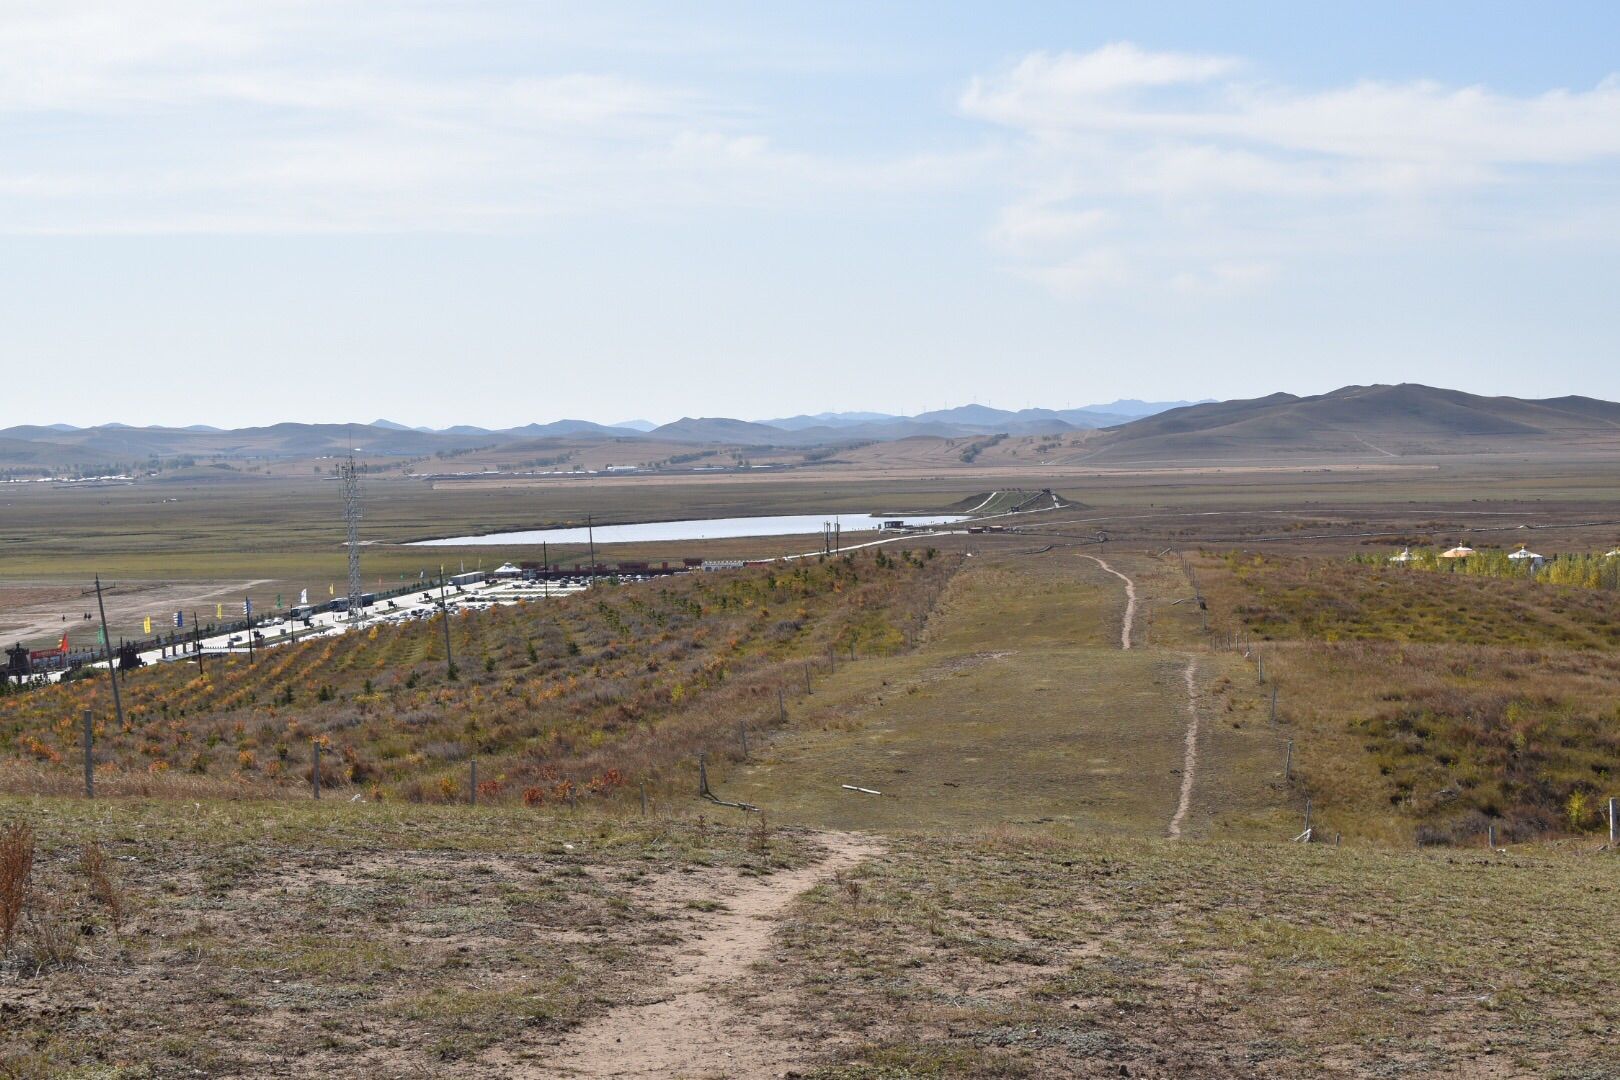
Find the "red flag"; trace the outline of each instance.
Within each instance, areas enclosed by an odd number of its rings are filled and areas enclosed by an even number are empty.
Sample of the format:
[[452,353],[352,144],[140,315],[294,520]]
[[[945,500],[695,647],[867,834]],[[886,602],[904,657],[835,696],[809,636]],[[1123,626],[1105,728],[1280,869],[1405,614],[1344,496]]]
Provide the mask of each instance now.
[[70,651],[68,635],[65,631],[58,646],[58,652],[64,654],[68,653]]

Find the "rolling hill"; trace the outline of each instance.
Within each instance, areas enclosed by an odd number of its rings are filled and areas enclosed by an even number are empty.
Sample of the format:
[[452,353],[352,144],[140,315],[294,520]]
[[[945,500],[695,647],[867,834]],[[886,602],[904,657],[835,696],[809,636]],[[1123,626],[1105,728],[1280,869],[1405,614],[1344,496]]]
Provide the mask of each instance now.
[[1580,396],[1536,400],[1485,396],[1415,384],[1348,386],[1327,394],[1303,397],[1280,393],[1260,398],[1194,405],[1162,412],[1116,428],[1088,448],[1090,460],[1191,460],[1309,454],[1369,454],[1393,456],[1504,451],[1556,445],[1595,444],[1620,445],[1620,404]]

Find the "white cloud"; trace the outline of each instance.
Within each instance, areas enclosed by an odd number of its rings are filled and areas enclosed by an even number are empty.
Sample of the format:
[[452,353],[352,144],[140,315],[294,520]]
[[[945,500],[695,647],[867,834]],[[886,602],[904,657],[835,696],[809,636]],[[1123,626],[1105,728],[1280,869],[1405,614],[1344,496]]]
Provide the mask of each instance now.
[[[1475,193],[1531,199],[1586,169],[1611,169],[1620,154],[1620,80],[1612,77],[1587,90],[1558,89],[1522,96],[1424,81],[1397,83],[1366,81],[1304,92],[1256,81],[1245,63],[1227,57],[1146,51],[1129,44],[1115,44],[1087,53],[1032,53],[1000,74],[973,78],[958,99],[962,113],[1018,135],[1019,170],[1031,189],[1003,211],[991,234],[1000,248],[1033,258],[1055,282],[1137,282],[1149,278],[1194,291],[1250,287],[1270,278],[1279,250],[1278,238],[1296,223],[1311,223],[1311,242],[1321,242],[1320,219],[1339,212],[1362,230],[1381,208],[1390,228],[1443,228],[1449,211]],[[1110,252],[1118,273],[1072,272],[1072,252],[1083,249],[1082,267],[1098,263],[1090,241],[1071,226],[1095,213],[1111,221]],[[1333,241],[1350,245],[1372,238],[1347,229]]]
[[0,232],[467,230],[510,228],[560,215],[799,203],[804,199],[954,183],[977,155],[811,154],[778,147],[759,108],[678,79],[612,69],[612,47],[595,49],[596,63],[587,71],[542,59],[555,24],[544,12],[494,3],[458,4],[456,11],[406,0],[378,5],[326,0],[265,0],[242,4],[165,0],[133,5],[88,0],[0,1],[0,134],[9,148],[0,169]]
[[1049,110],[1063,115],[1071,103],[1123,91],[1204,82],[1233,71],[1240,65],[1232,58],[1188,54],[1147,52],[1129,43],[1114,43],[1085,54],[1036,52],[1028,55],[1002,77],[973,79],[963,97],[963,107],[971,113],[1018,124]]

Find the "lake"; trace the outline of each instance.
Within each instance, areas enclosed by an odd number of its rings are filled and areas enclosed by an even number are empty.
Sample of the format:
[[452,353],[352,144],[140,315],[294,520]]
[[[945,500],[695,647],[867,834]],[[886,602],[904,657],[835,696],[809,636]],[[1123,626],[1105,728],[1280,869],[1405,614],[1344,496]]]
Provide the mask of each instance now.
[[[788,515],[720,518],[595,526],[594,539],[597,544],[683,540],[701,540],[788,535],[819,534],[825,522],[836,520],[832,514]],[[456,546],[566,544],[582,544],[588,541],[587,528],[569,527],[505,532],[417,541],[409,546]],[[900,520],[909,525],[926,526],[950,524],[965,520],[965,515],[908,516],[904,515],[846,515],[837,515],[842,535],[878,530],[884,521]]]

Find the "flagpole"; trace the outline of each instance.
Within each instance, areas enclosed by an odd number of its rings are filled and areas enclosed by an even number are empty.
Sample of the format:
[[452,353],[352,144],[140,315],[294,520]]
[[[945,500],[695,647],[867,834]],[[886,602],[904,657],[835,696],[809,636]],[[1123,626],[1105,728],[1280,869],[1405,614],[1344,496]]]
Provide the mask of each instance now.
[[95,586],[102,630],[104,653],[107,660],[112,687],[115,710],[119,730],[123,731],[124,723],[117,674],[113,661],[107,622],[102,594],[102,588],[98,574],[95,579]]

